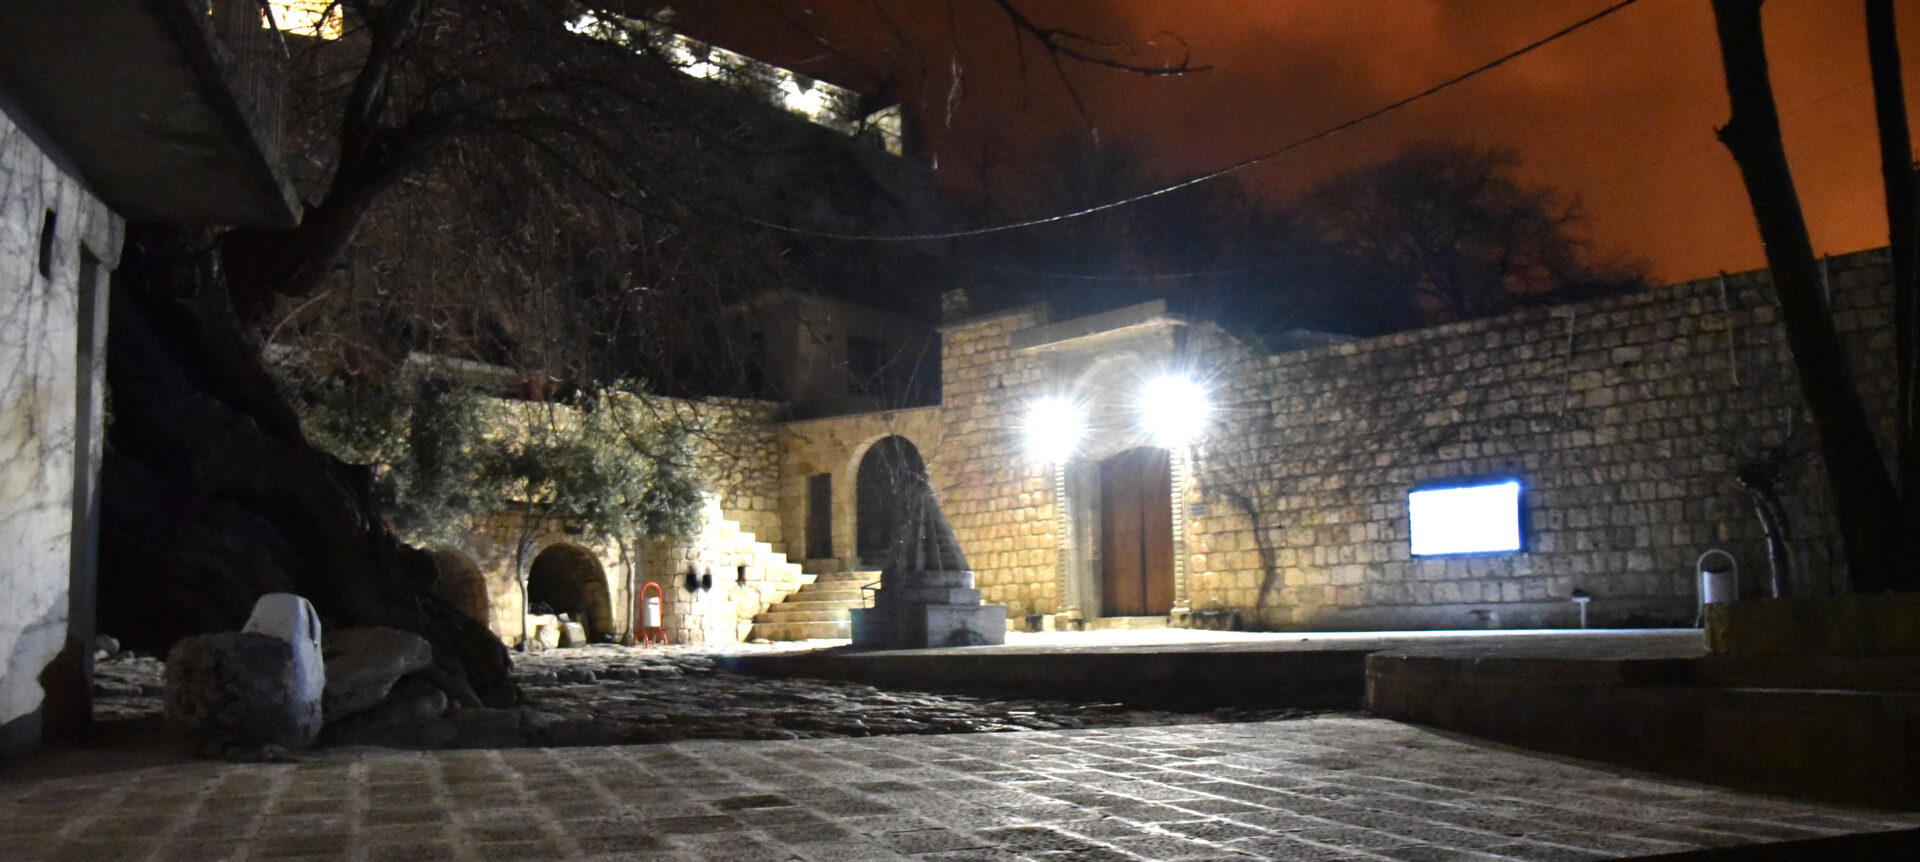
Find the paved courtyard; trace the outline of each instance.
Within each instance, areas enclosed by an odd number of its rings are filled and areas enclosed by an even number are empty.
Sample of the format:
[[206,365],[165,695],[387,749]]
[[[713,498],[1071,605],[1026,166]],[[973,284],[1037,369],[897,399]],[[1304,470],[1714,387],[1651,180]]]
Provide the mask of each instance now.
[[54,758],[29,770],[0,771],[0,830],[9,860],[169,860],[334,858],[371,860],[641,858],[702,860],[1331,859],[1405,860],[1606,858],[1920,825],[1920,817],[1780,801],[1615,772],[1473,743],[1382,720],[1342,716],[1278,722],[958,735],[746,742],[699,741],[647,746],[406,752],[375,749],[333,750],[294,764],[242,764],[201,761],[142,766],[123,761]]

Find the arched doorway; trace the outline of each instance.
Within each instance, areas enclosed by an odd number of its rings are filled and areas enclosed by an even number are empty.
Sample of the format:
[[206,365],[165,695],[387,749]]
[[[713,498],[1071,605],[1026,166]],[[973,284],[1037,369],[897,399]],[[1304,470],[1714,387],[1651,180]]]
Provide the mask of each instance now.
[[1101,577],[1102,616],[1147,616],[1168,614],[1172,607],[1174,592],[1173,537],[1170,452],[1156,447],[1138,447],[1121,452],[1100,463]]
[[530,566],[527,593],[529,610],[542,606],[550,607],[555,614],[566,614],[584,625],[589,640],[598,640],[615,634],[611,613],[611,602],[604,570],[595,555],[583,548],[569,544],[556,544],[541,552]]
[[893,435],[878,440],[862,458],[856,477],[856,553],[865,565],[871,567],[884,564],[890,554],[894,522],[904,502],[900,499],[910,477],[925,477],[926,469],[918,449],[904,437]]
[[483,573],[473,561],[461,553],[450,549],[440,548],[430,550],[437,572],[433,593],[473,619],[490,626],[490,601]]

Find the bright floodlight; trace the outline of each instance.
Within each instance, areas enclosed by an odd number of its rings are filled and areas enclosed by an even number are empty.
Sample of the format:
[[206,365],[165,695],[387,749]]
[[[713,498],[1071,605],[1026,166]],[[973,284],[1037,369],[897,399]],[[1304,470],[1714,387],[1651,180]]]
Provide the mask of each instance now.
[[1520,521],[1520,482],[1509,480],[1496,483],[1415,491],[1408,495],[1411,530],[1411,553],[1417,556],[1466,553],[1513,552],[1522,548]]
[[1210,407],[1206,393],[1198,384],[1188,378],[1167,374],[1148,383],[1142,397],[1142,417],[1145,427],[1159,445],[1167,447],[1181,446],[1197,438],[1205,426]]
[[1070,459],[1076,451],[1085,429],[1085,420],[1079,408],[1065,398],[1050,397],[1034,402],[1027,415],[1025,429],[1027,450],[1031,458],[1044,463],[1063,463]]

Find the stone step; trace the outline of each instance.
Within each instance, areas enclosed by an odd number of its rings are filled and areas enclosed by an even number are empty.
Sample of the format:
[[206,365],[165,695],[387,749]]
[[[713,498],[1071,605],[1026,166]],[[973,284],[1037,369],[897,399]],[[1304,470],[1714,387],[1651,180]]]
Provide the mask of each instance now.
[[811,602],[828,602],[852,605],[863,605],[866,601],[866,595],[858,590],[823,588],[817,584],[811,584],[793,593],[788,601]]
[[795,593],[788,597],[776,607],[790,607],[801,610],[817,610],[831,608],[863,607],[865,602],[857,598],[850,599],[838,598],[821,598],[819,594]]
[[820,573],[819,578],[822,582],[843,583],[862,585],[879,581],[880,577],[880,572],[858,571],[834,571]]
[[780,640],[800,640],[834,638],[843,639],[850,637],[850,621],[834,621],[832,622],[808,622],[798,623],[754,624],[749,633],[749,639]]
[[754,624],[777,624],[845,621],[850,619],[849,609],[839,608],[812,610],[798,610],[780,605],[777,610],[773,610],[757,615],[754,619]]

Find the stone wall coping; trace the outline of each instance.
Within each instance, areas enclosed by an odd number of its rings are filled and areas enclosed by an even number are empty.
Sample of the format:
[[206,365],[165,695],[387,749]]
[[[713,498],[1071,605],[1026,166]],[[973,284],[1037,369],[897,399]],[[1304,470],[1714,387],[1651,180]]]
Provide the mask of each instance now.
[[884,423],[895,417],[903,417],[921,414],[937,416],[943,409],[941,403],[927,406],[828,416],[786,421],[778,424],[784,428],[792,428],[802,426],[815,426],[830,423],[847,423],[865,421],[879,421]]
[[[1582,301],[1526,308],[1495,317],[1481,318],[1407,330],[1266,356],[1269,365],[1283,365],[1331,356],[1354,355],[1374,350],[1455,338],[1471,333],[1511,329],[1523,324],[1573,316],[1575,320],[1588,315],[1600,314],[1672,299],[1665,293],[1685,291],[1717,291],[1721,275],[1658,286],[1623,294]],[[1769,271],[1764,269],[1724,274],[1730,287],[1764,286],[1769,283]],[[1828,257],[1826,261],[1844,266],[1857,266],[1869,264],[1875,254],[1884,254],[1884,247]]]
[[1043,321],[1049,319],[1052,313],[1051,304],[1044,302],[1038,302],[1003,310],[966,318],[954,322],[942,324],[936,327],[936,331],[942,334],[975,328],[1009,318],[1029,315],[1036,316]]
[[1016,351],[1037,350],[1043,348],[1070,349],[1094,346],[1087,341],[1107,336],[1119,336],[1147,329],[1187,326],[1187,320],[1167,313],[1164,299],[1149,302],[1049,325],[1039,326],[1013,333],[1010,346]]

